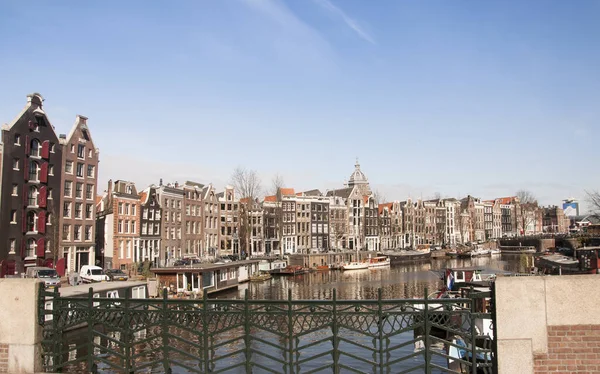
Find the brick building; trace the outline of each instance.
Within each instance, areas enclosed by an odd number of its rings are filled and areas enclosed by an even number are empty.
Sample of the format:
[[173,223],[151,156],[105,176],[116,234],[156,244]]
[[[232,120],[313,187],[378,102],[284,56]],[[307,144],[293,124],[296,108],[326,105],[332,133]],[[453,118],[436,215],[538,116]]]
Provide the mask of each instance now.
[[79,272],[81,266],[91,264],[101,264],[101,254],[96,255],[95,246],[95,226],[96,214],[95,203],[97,187],[99,152],[93,142],[86,117],[78,115],[72,128],[68,135],[61,134],[59,141],[63,148],[61,187],[59,191],[62,197],[62,207],[58,224],[61,255],[65,258],[67,271]]
[[61,201],[60,193],[62,166],[62,148],[59,143],[58,138],[43,108],[43,99],[40,94],[35,93],[27,96],[27,103],[19,115],[11,122],[2,126],[2,160],[0,214],[0,277],[22,273],[27,266],[53,266],[56,259],[60,256],[59,250],[57,215],[60,215]]

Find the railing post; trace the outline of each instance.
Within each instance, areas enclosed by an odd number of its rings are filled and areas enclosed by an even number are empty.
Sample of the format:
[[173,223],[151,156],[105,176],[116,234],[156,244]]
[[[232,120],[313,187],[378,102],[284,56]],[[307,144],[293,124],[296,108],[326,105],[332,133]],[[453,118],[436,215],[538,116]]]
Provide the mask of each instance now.
[[131,352],[133,343],[132,339],[133,335],[130,331],[131,330],[130,321],[130,296],[128,292],[125,293],[124,308],[124,320],[122,332],[123,339],[122,340],[122,344],[124,344],[125,352],[124,356],[125,364],[125,372],[128,373],[133,374],[134,372]]
[[252,372],[251,353],[252,355],[251,346],[250,316],[249,305],[249,291],[250,290],[246,289],[244,295],[244,332],[245,352],[245,356],[246,360],[245,364],[246,374],[251,374]]
[[52,323],[52,331],[50,336],[53,341],[53,350],[51,372],[62,372],[62,359],[61,348],[63,343],[62,336],[62,328],[60,328],[60,322],[61,312],[63,308],[63,304],[58,291],[58,288],[55,287],[52,298],[53,305],[52,316],[53,314]]
[[472,356],[471,360],[472,364],[471,371],[472,374],[477,374],[477,354],[476,356],[477,350],[476,341],[477,335],[475,323],[475,318],[474,314],[476,313],[476,305],[474,297],[473,285],[470,288],[469,296],[471,305],[470,319],[471,337],[471,352]]
[[288,327],[288,359],[289,373],[294,374],[294,333],[293,314],[292,293],[291,289],[288,289],[288,319],[287,323]]
[[162,306],[161,321],[161,333],[163,360],[163,368],[166,374],[171,372],[168,355],[169,355],[169,339],[168,334],[169,330],[168,319],[168,292],[167,288],[163,288]]
[[87,356],[88,372],[95,374],[97,373],[97,367],[94,362],[94,356],[95,358],[94,349],[94,317],[93,294],[93,289],[91,286],[88,291],[88,311],[87,332],[88,348]]
[[210,364],[209,335],[209,322],[208,299],[207,297],[208,293],[205,288],[203,291],[203,320],[202,318],[203,341],[202,345],[203,351],[204,373],[209,373],[212,369]]
[[340,370],[339,363],[339,330],[337,318],[337,293],[335,287],[333,290],[333,298],[332,321],[333,345],[333,370],[334,374],[339,374]]
[[424,319],[423,317],[424,325],[424,335],[423,340],[424,338],[425,366],[425,374],[431,374],[431,368],[430,364],[431,360],[430,345],[430,336],[429,338],[430,330],[430,326],[428,304],[429,306],[428,299],[428,289],[426,286],[424,289],[424,313],[423,311]]
[[384,373],[383,346],[383,333],[384,321],[382,301],[382,289],[378,287],[378,334],[379,344],[378,348],[379,358],[379,373],[382,374]]
[[496,320],[497,322],[496,307],[496,289],[495,282],[492,282],[491,293],[491,311],[493,331],[492,348],[492,373],[497,374],[498,372],[497,344],[498,334]]

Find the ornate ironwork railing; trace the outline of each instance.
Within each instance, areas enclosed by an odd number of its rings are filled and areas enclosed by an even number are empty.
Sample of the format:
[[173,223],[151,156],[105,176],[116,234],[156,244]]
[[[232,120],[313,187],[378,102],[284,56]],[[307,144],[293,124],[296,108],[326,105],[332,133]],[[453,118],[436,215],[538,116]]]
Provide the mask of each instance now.
[[[40,292],[39,322],[44,326],[42,349],[45,369],[50,372],[90,372],[147,373],[151,372],[240,373],[312,373],[321,372],[344,373],[472,372],[496,373],[494,340],[485,331],[493,328],[493,292],[474,292],[467,298],[431,298],[413,299],[389,300],[381,298],[381,289],[377,300],[337,300],[335,289],[330,300],[293,300],[290,292],[287,300],[250,300],[247,294],[243,300],[190,300],[168,299],[165,292],[163,299],[94,298],[91,289],[86,298],[60,297],[58,293]],[[492,304],[483,301],[491,298]]]

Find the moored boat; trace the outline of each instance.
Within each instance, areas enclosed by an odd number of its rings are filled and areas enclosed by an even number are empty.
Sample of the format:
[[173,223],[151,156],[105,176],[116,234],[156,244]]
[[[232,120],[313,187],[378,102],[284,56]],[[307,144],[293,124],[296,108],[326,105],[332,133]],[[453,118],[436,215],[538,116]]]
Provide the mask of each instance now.
[[431,259],[431,253],[429,249],[423,250],[405,250],[397,252],[390,252],[386,254],[389,258],[392,265],[394,264],[410,262],[419,261],[425,261]]
[[502,246],[501,245],[500,250],[502,254],[516,254],[531,253],[535,253],[537,249],[533,246]]
[[275,275],[297,275],[304,274],[310,271],[308,269],[298,265],[290,265],[282,269],[276,269],[269,271],[270,274]]
[[341,268],[343,270],[355,270],[368,269],[369,267],[369,263],[367,262],[358,262],[354,261],[356,262],[351,262],[343,264]]
[[250,277],[250,281],[253,282],[257,282],[264,281],[272,279],[272,275],[268,273],[263,273],[261,274],[255,274],[251,276]]
[[385,256],[379,256],[371,258],[368,261],[368,267],[371,268],[379,267],[390,266],[390,261],[389,257]]

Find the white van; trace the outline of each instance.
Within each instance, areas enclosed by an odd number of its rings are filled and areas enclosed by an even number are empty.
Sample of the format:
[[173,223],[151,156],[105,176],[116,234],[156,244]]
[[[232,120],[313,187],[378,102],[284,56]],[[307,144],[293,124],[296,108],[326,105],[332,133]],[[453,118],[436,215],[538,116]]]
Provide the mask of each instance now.
[[84,265],[81,269],[79,274],[80,278],[83,283],[88,283],[108,281],[109,277],[106,275],[101,267],[90,265]]

